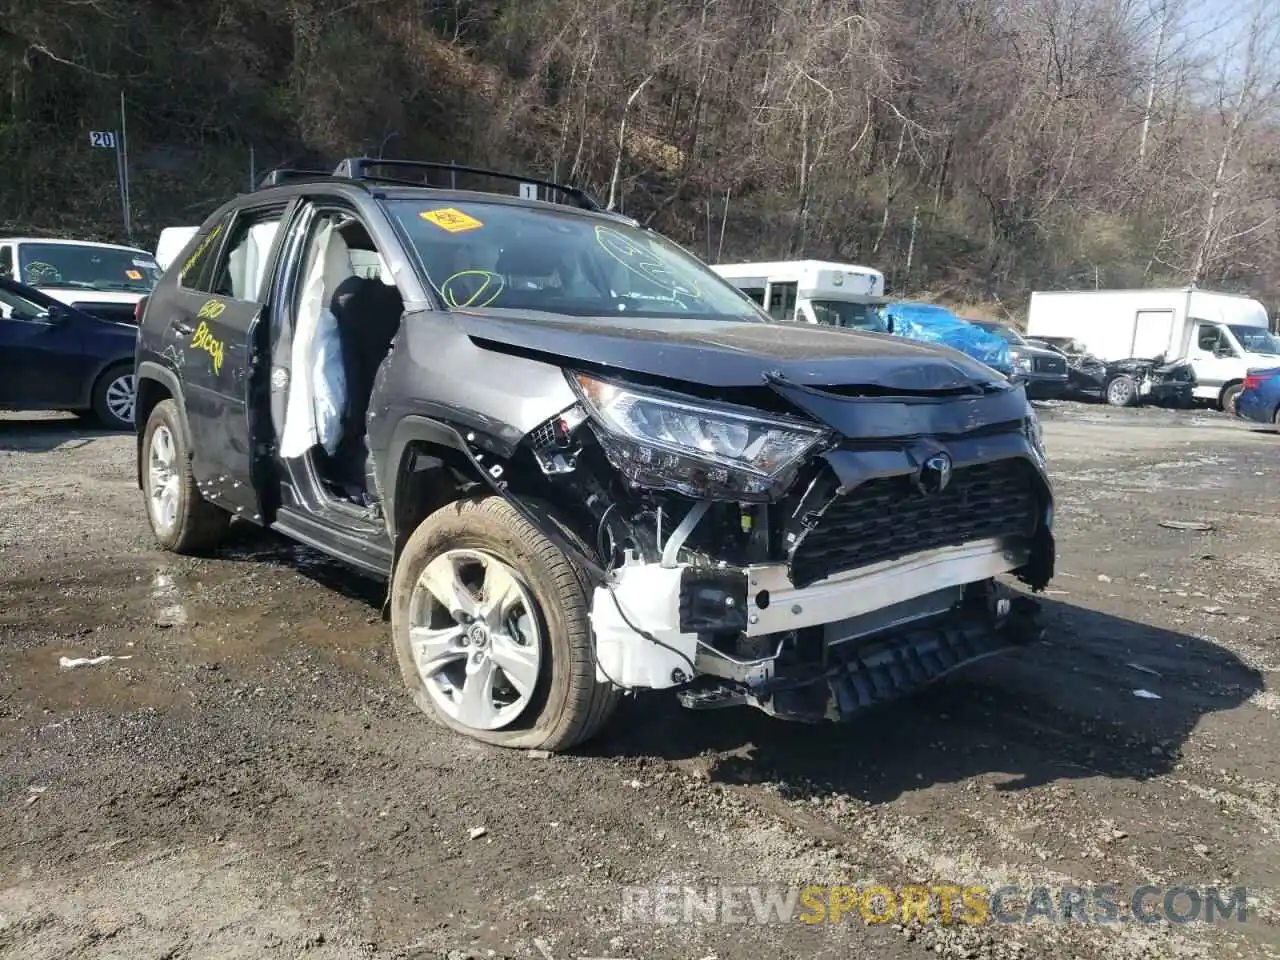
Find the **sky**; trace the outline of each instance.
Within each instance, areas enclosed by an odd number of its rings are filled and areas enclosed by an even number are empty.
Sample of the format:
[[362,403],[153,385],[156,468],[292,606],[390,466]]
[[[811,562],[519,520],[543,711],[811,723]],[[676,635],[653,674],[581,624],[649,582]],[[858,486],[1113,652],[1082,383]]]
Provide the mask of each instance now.
[[1181,31],[1185,40],[1200,53],[1215,57],[1220,56],[1225,52],[1233,58],[1243,56],[1243,49],[1253,17],[1259,3],[1275,8],[1274,14],[1280,14],[1280,0],[1186,0],[1187,6]]

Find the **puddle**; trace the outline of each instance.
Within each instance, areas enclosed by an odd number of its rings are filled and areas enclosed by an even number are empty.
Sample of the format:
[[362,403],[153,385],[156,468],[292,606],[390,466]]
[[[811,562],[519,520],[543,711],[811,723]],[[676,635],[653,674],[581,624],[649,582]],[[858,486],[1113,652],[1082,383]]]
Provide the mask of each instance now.
[[150,595],[155,611],[154,622],[157,627],[166,627],[185,626],[189,621],[187,609],[182,603],[172,575],[165,572],[157,572],[153,577]]

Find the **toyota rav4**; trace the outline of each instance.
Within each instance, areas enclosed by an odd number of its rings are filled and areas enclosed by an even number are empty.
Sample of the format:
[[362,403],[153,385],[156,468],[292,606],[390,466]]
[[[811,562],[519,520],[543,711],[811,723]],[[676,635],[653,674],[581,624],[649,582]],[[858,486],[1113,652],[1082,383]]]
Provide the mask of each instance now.
[[[571,187],[467,168],[353,157],[331,174],[276,170],[259,189],[226,203],[200,227],[144,306],[137,349],[138,480],[156,539],[180,554],[214,548],[234,518],[271,528],[389,582],[386,610],[403,679],[420,708],[450,728],[501,746],[567,749],[597,732],[625,691],[671,689],[691,709],[747,704],[783,718],[839,720],[917,688],[970,661],[1038,637],[1035,602],[1009,578],[1041,591],[1053,574],[1052,498],[1038,421],[1021,387],[960,352],[882,334],[777,322],[683,249]],[[493,189],[456,189],[457,177],[479,178]]]

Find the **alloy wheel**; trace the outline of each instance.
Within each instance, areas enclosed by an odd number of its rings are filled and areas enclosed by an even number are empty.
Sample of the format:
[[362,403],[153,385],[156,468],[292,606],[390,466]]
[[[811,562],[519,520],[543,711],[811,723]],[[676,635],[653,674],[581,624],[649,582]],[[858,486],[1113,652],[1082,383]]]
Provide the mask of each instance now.
[[175,438],[169,427],[161,422],[152,432],[148,450],[148,506],[152,522],[158,532],[166,534],[172,531],[177,521],[179,498],[180,476]]
[[497,730],[512,724],[528,705],[536,687],[541,664],[542,638],[532,596],[513,567],[486,551],[457,548],[440,554],[427,565],[414,586],[410,606],[409,642],[419,674],[435,705],[455,722],[477,730]]

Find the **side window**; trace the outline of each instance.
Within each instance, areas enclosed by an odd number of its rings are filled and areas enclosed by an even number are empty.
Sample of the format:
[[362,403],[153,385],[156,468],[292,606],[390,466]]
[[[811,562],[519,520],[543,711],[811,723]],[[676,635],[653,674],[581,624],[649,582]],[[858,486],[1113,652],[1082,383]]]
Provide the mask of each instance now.
[[798,286],[794,281],[789,283],[772,283],[770,287],[768,311],[773,318],[779,320],[792,320],[795,314]]
[[1209,324],[1201,324],[1198,328],[1198,345],[1201,350],[1205,352],[1212,353],[1216,350],[1220,342],[1220,333],[1216,326]]
[[0,245],[0,277],[12,277],[14,274],[13,249],[10,245]]
[[260,302],[264,279],[270,264],[270,252],[284,214],[284,209],[274,209],[269,212],[249,212],[236,218],[220,257],[211,293],[246,302]]
[[49,322],[49,312],[47,308],[15,293],[0,289],[0,319],[15,321],[21,321],[45,323]]
[[758,305],[762,307],[765,305],[765,288],[740,288],[743,293]]
[[211,226],[207,232],[199,236],[195,244],[180,262],[178,273],[179,286],[189,291],[207,293],[212,292],[213,268],[217,260],[217,254],[231,215],[229,213]]

